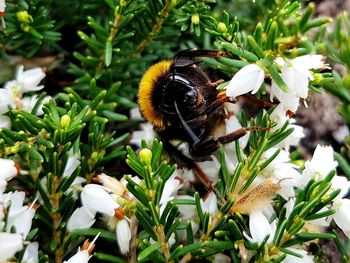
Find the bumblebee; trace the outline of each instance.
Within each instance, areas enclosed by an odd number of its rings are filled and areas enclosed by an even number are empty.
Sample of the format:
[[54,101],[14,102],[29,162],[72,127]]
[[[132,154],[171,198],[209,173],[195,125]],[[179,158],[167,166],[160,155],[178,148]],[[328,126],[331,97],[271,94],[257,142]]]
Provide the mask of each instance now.
[[216,136],[216,130],[224,124],[225,116],[224,105],[229,99],[224,92],[219,93],[216,87],[224,80],[212,81],[208,75],[199,65],[202,61],[199,59],[205,57],[216,58],[229,55],[229,53],[221,51],[205,50],[185,50],[179,52],[171,59],[160,61],[149,68],[144,75],[140,83],[138,95],[138,102],[141,113],[146,120],[153,125],[155,129],[163,141],[168,142],[171,140],[180,140],[188,143],[189,152],[193,160],[202,160],[218,149],[223,144],[229,143],[245,135],[248,131],[257,129],[257,127],[242,128],[229,134],[221,136]]

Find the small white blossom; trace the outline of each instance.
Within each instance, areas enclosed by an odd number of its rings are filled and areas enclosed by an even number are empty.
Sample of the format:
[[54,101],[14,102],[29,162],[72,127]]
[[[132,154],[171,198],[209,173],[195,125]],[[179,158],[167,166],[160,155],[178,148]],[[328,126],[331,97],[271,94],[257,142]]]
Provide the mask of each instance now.
[[287,254],[286,258],[281,262],[284,263],[312,263],[314,262],[314,258],[312,255],[308,255],[308,252],[302,249],[292,247],[288,247],[288,250],[292,250],[291,251],[299,254],[302,255],[302,258],[296,257],[290,254]]
[[0,168],[1,166],[0,175],[0,179],[2,179],[8,181],[15,177],[18,173],[18,171],[13,160],[0,158]]
[[126,219],[121,219],[117,224],[116,228],[116,232],[117,240],[120,250],[122,254],[125,254],[129,252],[129,245],[131,238],[131,232],[129,224]]
[[174,199],[174,197],[177,193],[178,190],[182,187],[182,183],[180,179],[178,178],[177,177],[175,173],[166,181],[159,204],[161,205],[166,203]]
[[136,145],[141,148],[141,140],[144,139],[148,145],[150,145],[156,136],[155,131],[154,133],[153,126],[149,123],[142,123],[141,125],[140,123],[141,130],[136,131],[132,132],[130,142],[130,144],[132,144]]
[[119,196],[123,196],[127,193],[127,189],[122,182],[113,177],[107,175],[103,173],[98,175],[97,174],[97,178],[100,183],[107,189],[111,192]]
[[325,146],[317,145],[312,158],[311,161],[305,161],[305,168],[302,175],[300,182],[300,187],[306,186],[307,183],[313,178],[317,179],[315,180],[323,179],[334,169],[335,169],[338,162],[334,161],[333,152],[333,148],[330,146]]
[[252,94],[254,94],[258,91],[262,84],[264,80],[264,70],[259,66],[255,64],[250,64],[245,66],[238,71],[231,80],[226,89],[226,95],[229,97],[235,97],[252,91]]
[[7,225],[7,229],[8,231],[14,226],[16,230],[16,234],[17,233],[21,234],[25,239],[26,237],[30,231],[32,225],[32,221],[36,212],[34,208],[32,208],[28,207],[28,208],[19,214],[18,214],[14,217],[9,217]]
[[217,197],[215,193],[214,192],[210,192],[206,198],[205,200],[201,199],[200,200],[200,204],[203,211],[204,212],[208,212],[211,214],[213,214],[217,212],[218,210],[217,201]]
[[[92,256],[91,257],[91,253],[94,247],[94,244],[100,233],[94,238],[94,239],[91,243],[87,242],[85,242],[82,248],[79,248],[77,253],[71,257],[68,261],[64,261],[64,263],[87,263]],[[87,248],[86,246],[87,244]]]
[[8,112],[9,111],[9,107],[14,108],[15,108],[15,101],[13,93],[10,90],[6,89],[0,89],[0,114],[4,114]]
[[0,0],[0,12],[3,12],[1,13],[5,12],[5,6],[6,8],[5,0]]
[[[21,99],[21,105],[20,109],[25,110],[23,111],[31,112],[36,104],[38,100],[38,96],[36,95],[29,97],[25,97]],[[40,116],[44,114],[43,110],[42,109],[43,103],[44,103],[48,102],[51,98],[50,96],[46,96],[41,102],[36,113],[36,116]]]
[[245,235],[250,241],[260,243],[265,239],[267,235],[269,235],[269,239],[268,239],[267,243],[271,243],[274,237],[274,234],[277,226],[276,224],[276,220],[275,220],[270,224],[268,220],[264,214],[259,210],[254,210],[256,211],[252,211],[249,215],[249,228],[251,236],[251,237],[247,236],[245,232],[244,233]]
[[38,249],[39,245],[38,242],[31,242],[26,248],[22,259],[21,262],[22,263],[37,263],[39,262],[38,255]]
[[299,103],[299,98],[307,99],[308,93],[309,80],[313,80],[313,76],[310,69],[318,69],[324,67],[323,58],[321,55],[305,55],[289,60],[276,59],[275,62],[279,63],[282,67],[281,74],[280,74],[282,79],[288,87],[288,91],[286,92],[282,91],[275,81],[272,81],[270,97],[276,96],[278,100],[282,103],[285,109],[294,112],[297,110]]
[[0,115],[0,128],[10,128],[11,126],[11,121],[9,117],[4,115]]
[[24,242],[22,235],[21,235],[17,233],[9,233],[1,232],[0,235],[0,262],[5,262],[10,258],[14,256],[17,252],[23,249],[23,240]]
[[92,214],[95,212],[99,212],[111,217],[115,215],[115,211],[119,206],[119,205],[107,192],[104,187],[101,186],[96,184],[88,184],[86,185],[85,185],[81,194],[81,199],[83,206],[87,208],[90,213]]
[[280,129],[284,126],[287,121],[288,123],[287,129],[292,128],[294,129],[292,133],[276,146],[279,147],[283,148],[287,150],[289,149],[289,146],[297,146],[299,143],[300,139],[304,137],[303,127],[298,125],[294,125],[296,119],[290,118],[286,115],[286,112],[281,103],[277,105],[277,106],[270,115],[270,120],[276,125],[271,128],[271,132],[275,132],[276,130]]
[[335,222],[342,230],[349,239],[350,237],[350,200],[348,199],[339,199],[334,201],[334,204],[332,208],[336,211],[334,215],[333,214],[333,218]]
[[90,228],[94,223],[95,221],[95,213],[89,211],[84,207],[78,207],[72,214],[68,220],[67,224],[67,228],[68,232],[71,232],[76,229]]
[[13,94],[17,95],[21,95],[26,92],[36,91],[40,90],[45,86],[39,84],[41,81],[45,76],[45,74],[41,68],[35,68],[24,71],[24,66],[20,66],[17,71],[16,76],[16,80],[10,81],[5,84],[5,89],[11,90]]

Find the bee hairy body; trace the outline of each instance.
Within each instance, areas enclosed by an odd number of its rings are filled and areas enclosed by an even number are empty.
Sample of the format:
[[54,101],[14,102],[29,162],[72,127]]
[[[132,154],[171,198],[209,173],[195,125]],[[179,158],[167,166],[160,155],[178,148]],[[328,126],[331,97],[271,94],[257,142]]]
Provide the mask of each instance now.
[[150,67],[144,75],[141,81],[138,96],[138,101],[141,113],[147,121],[151,123],[160,136],[162,140],[169,141],[175,139],[184,141],[188,143],[190,153],[192,158],[197,160],[204,159],[220,147],[221,144],[230,142],[246,134],[246,130],[242,130],[229,136],[227,135],[219,137],[214,136],[216,129],[224,124],[225,115],[224,108],[224,104],[225,100],[220,99],[216,87],[222,80],[212,82],[207,73],[198,65],[201,61],[197,58],[204,57],[218,57],[227,55],[227,52],[207,50],[185,50],[176,54],[173,59],[161,61]]

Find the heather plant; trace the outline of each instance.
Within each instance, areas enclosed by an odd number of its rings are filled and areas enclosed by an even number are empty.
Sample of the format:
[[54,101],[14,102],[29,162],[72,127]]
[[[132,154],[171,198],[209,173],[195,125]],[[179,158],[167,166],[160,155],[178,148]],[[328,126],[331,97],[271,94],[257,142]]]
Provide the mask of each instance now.
[[[334,19],[315,16],[315,4],[309,1],[263,0],[259,1],[223,0],[130,0],[80,1],[0,0],[0,262],[191,262],[335,262],[329,257],[335,255],[339,262],[348,262],[350,254],[350,202],[348,195],[350,184],[349,144],[350,108],[350,20],[346,11]],[[174,56],[178,51],[192,48],[217,50],[229,55],[217,58],[204,58],[200,65],[226,81],[217,87],[226,99],[225,108],[226,116],[224,132],[228,134],[242,127],[265,127],[250,132],[238,140],[221,146],[215,153],[189,167],[172,156],[149,123],[144,120],[138,109],[137,100],[138,85],[147,68],[156,62]],[[301,109],[312,112],[307,106],[319,93],[330,94],[339,100],[338,111],[344,123],[336,145],[318,144],[308,157],[301,138],[311,140],[297,119]],[[188,146],[182,142],[173,142],[174,147],[186,150]],[[325,254],[324,244],[331,246],[334,255]],[[243,102],[258,102],[258,107]]]

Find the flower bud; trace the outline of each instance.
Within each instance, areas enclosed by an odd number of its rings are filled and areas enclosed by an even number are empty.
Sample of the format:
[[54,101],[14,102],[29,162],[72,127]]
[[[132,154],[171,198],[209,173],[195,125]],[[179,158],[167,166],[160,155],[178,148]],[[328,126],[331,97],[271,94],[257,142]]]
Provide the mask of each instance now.
[[146,148],[142,149],[139,153],[139,155],[140,159],[148,165],[150,165],[152,160],[152,151]]
[[29,14],[27,11],[20,11],[16,13],[17,20],[22,23],[24,23],[28,24],[33,22],[33,18]]
[[194,13],[196,14],[192,14],[191,19],[191,23],[194,24],[199,24],[200,20],[200,18],[198,14],[199,13]]
[[60,121],[62,128],[66,129],[66,127],[67,129],[70,123],[70,116],[68,115],[63,115],[60,120]]
[[218,32],[225,33],[227,32],[227,28],[225,24],[226,23],[221,22],[217,25],[217,29],[220,31]]

